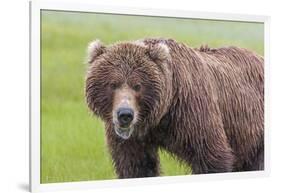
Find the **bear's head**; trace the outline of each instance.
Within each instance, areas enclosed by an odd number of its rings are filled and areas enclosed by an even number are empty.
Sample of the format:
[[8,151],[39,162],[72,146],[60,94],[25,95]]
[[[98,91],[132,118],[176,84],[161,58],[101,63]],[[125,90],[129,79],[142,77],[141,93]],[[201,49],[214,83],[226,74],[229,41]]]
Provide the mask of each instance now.
[[151,45],[146,45],[140,41],[135,42],[119,43],[107,47],[97,40],[89,44],[88,51],[88,58],[89,66],[86,78],[86,98],[88,106],[93,112],[104,120],[108,124],[114,125],[108,128],[114,129],[116,134],[122,138],[127,139],[131,136],[144,136],[148,130],[156,126],[167,111],[171,100],[172,87],[171,83],[172,75],[169,66],[170,55],[168,46],[162,43]]

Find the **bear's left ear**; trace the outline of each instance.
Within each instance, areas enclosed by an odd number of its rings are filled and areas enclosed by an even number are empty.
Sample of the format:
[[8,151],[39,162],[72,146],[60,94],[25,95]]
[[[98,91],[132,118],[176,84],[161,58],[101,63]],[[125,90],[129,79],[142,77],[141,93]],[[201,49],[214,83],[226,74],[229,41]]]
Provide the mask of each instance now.
[[97,40],[90,42],[88,48],[88,53],[87,60],[88,64],[92,63],[96,58],[105,52],[106,48],[102,43],[100,40]]
[[169,51],[169,47],[166,44],[162,43],[158,43],[154,45],[149,47],[148,49],[148,53],[151,59],[156,62],[158,61],[162,62],[169,59],[170,55]]

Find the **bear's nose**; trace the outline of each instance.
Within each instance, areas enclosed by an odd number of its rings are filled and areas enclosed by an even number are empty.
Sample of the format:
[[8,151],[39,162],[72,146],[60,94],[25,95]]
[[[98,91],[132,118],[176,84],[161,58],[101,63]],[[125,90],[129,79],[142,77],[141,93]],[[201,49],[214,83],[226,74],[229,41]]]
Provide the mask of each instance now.
[[129,125],[133,119],[134,113],[132,109],[128,108],[120,108],[119,110],[118,108],[117,114],[118,120],[121,127],[125,127],[129,126]]

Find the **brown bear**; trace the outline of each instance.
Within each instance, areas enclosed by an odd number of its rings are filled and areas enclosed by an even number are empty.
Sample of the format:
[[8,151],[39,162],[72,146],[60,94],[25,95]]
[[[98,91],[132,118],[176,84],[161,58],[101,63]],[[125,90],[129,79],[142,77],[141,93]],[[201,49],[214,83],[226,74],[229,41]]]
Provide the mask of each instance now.
[[86,78],[85,90],[88,107],[105,122],[107,141],[116,171],[119,178],[146,177],[158,176],[160,172],[158,150],[163,149],[171,153],[180,160],[190,164],[193,174],[241,171],[263,170],[264,166],[264,69],[264,61],[262,57],[246,49],[235,47],[226,47],[213,49],[208,47],[192,48],[184,44],[171,39],[154,38],[128,42],[119,43],[106,47],[99,41],[92,42],[89,46],[89,66]]

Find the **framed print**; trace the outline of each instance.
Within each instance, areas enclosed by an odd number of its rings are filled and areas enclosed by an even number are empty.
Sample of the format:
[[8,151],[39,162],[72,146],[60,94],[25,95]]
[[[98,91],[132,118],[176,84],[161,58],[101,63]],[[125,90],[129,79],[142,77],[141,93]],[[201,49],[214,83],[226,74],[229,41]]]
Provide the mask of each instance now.
[[259,16],[166,10],[114,7],[86,4],[31,2],[30,7],[31,30],[30,36],[30,185],[32,192],[47,190],[100,187],[162,183],[186,182],[194,180],[232,179],[244,177],[266,176],[269,172],[268,132],[269,132],[267,111],[268,107],[269,23],[269,17]]

